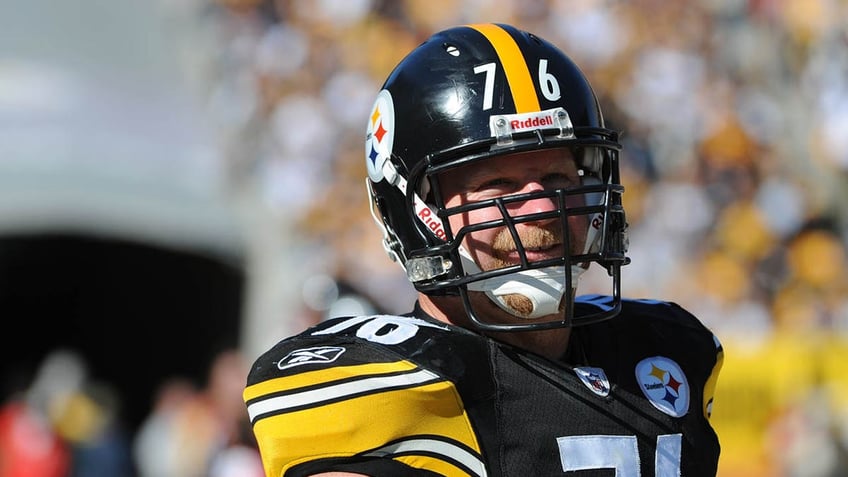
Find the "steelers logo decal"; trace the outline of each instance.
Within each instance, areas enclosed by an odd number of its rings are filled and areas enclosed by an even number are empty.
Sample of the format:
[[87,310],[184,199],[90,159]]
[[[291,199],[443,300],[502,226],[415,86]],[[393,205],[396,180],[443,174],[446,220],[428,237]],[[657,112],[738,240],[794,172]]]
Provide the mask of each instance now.
[[644,359],[638,363],[635,370],[637,381],[642,391],[652,405],[664,413],[674,417],[682,417],[688,412],[690,397],[690,389],[686,377],[677,363],[669,358],[658,356]]
[[388,90],[382,90],[378,95],[373,106],[368,123],[365,145],[366,162],[369,176],[372,181],[378,182],[384,178],[383,166],[391,155],[394,133],[394,121],[395,117],[392,97]]

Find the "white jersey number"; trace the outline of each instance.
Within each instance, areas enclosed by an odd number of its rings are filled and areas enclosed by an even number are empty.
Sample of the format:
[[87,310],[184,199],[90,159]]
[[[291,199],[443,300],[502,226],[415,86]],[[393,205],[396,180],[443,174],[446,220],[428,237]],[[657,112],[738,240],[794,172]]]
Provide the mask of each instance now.
[[337,333],[359,325],[356,331],[356,336],[366,340],[386,345],[398,344],[414,337],[422,326],[442,329],[446,329],[446,327],[412,317],[383,315],[375,316],[360,316],[347,319],[331,327],[313,333],[313,335],[321,335]]
[[[563,471],[571,471],[595,469],[615,469],[615,477],[640,477],[640,460],[636,437],[629,436],[589,435],[587,436],[566,436],[557,438],[561,461]],[[655,476],[660,477],[677,477],[681,475],[680,466],[682,435],[677,434],[657,436],[655,460]]]

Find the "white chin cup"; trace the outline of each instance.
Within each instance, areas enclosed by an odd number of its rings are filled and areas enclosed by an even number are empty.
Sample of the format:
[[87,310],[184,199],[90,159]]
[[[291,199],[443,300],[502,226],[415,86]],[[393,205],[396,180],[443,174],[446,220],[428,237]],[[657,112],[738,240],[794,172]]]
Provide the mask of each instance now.
[[[486,296],[500,308],[514,316],[530,320],[557,313],[565,291],[564,266],[559,266],[525,270],[505,275],[469,283],[469,290],[485,292]],[[504,296],[515,294],[522,295],[530,301],[533,308],[529,314],[520,314],[506,304]],[[478,265],[473,261],[465,250],[461,248],[460,253],[463,260],[463,266],[467,273],[477,273],[481,271]],[[586,269],[574,264],[571,268],[572,280],[572,285],[576,287],[577,282]]]

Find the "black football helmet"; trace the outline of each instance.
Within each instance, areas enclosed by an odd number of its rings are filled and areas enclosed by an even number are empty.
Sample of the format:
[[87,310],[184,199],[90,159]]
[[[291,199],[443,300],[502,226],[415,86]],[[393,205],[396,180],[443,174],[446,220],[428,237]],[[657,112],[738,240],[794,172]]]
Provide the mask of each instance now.
[[[368,121],[365,149],[373,217],[384,233],[383,245],[389,256],[403,267],[417,291],[430,295],[461,295],[469,318],[482,330],[517,331],[581,325],[609,318],[620,312],[620,267],[628,263],[625,213],[622,207],[618,162],[620,147],[617,133],[605,127],[598,101],[587,79],[573,61],[552,44],[532,34],[504,24],[479,24],[456,27],[435,34],[405,57],[391,73],[378,94]],[[502,197],[447,209],[437,176],[457,167],[489,158],[546,148],[569,148],[583,177],[581,186]],[[521,263],[494,270],[482,270],[462,247],[463,237],[482,226],[509,229],[521,257]],[[515,227],[517,223],[556,218],[563,226],[564,252],[561,258],[536,261],[528,260]],[[614,306],[582,316],[575,316],[574,293],[579,275],[594,261],[604,267],[611,278],[610,291]],[[499,307],[526,320],[509,325],[486,322],[474,309],[468,292],[484,292]],[[503,214],[502,220],[451,230],[448,217],[482,207],[499,207]],[[560,205],[553,212],[528,216],[509,216],[505,204],[545,197]],[[572,254],[569,250],[569,216],[586,215],[589,224],[584,251]],[[517,292],[532,300],[535,311],[523,316],[503,304],[502,294]],[[565,207],[566,197],[583,194],[586,206]],[[560,312],[561,319],[546,322],[534,319]]]

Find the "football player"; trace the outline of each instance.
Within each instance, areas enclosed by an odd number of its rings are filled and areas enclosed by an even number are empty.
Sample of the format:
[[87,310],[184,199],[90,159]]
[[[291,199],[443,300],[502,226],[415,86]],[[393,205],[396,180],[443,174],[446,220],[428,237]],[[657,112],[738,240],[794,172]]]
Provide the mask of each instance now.
[[[380,476],[715,476],[720,443],[709,421],[713,392],[724,354],[718,340],[699,320],[673,302],[621,298],[621,267],[628,263],[625,213],[622,206],[617,132],[606,128],[594,90],[576,64],[554,45],[530,33],[505,24],[473,24],[439,31],[405,57],[385,80],[368,119],[365,149],[372,213],[383,234],[383,248],[403,268],[419,296],[411,312],[402,316],[377,315],[337,317],[283,340],[256,360],[243,395],[268,476],[355,475]],[[579,277],[592,265],[606,269],[610,293],[577,296]]]

